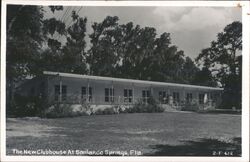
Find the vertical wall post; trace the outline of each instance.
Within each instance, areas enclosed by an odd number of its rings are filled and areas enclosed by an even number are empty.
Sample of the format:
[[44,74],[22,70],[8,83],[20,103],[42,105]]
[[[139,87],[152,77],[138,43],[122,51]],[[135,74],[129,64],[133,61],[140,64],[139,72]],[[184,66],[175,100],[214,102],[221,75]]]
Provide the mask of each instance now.
[[167,99],[168,105],[170,100],[170,96],[172,96],[172,95],[170,91],[169,87],[167,87],[167,93],[166,97],[167,95]]
[[150,88],[150,94],[152,98],[153,96],[154,92],[153,94],[153,88],[151,83]]
[[60,81],[59,82],[59,101],[61,104],[62,100],[62,78],[63,77],[59,76]]
[[134,87],[134,83],[132,83],[132,103],[135,103],[135,98],[134,95],[135,97]]
[[95,82],[94,81],[96,80],[92,80],[92,104],[97,104],[94,102],[96,102],[94,94],[95,88]]
[[173,106],[173,94],[171,93],[173,93],[171,89],[170,88],[169,86],[168,88],[168,104],[172,106]]
[[51,99],[50,95],[49,84],[49,76],[46,76],[47,86],[46,84],[47,93],[46,95],[47,105],[50,101],[50,97]]
[[183,94],[183,99],[182,99],[185,104],[186,100],[186,92],[184,86],[183,88],[183,92],[182,96]]
[[87,81],[87,87],[86,92],[87,90],[86,95],[86,100],[88,104],[89,102],[89,78]]
[[[114,103],[115,102],[115,96],[114,96],[114,86],[113,86],[113,81],[111,82],[111,93],[110,93],[110,98],[111,98],[110,101],[112,103],[112,102]],[[111,99],[114,101],[111,101]],[[112,96],[111,95],[112,94]],[[113,96],[113,97],[112,97]]]

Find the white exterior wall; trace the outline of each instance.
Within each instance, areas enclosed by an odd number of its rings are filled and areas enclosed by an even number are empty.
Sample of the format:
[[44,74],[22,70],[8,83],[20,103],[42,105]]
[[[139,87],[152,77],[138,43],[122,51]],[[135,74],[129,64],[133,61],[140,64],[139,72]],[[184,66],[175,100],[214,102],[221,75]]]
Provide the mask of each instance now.
[[[173,92],[179,92],[180,101],[185,101],[187,93],[193,93],[193,99],[198,101],[200,93],[211,93],[211,94],[221,92],[219,91],[211,90],[207,90],[195,88],[180,87],[166,86],[153,86],[149,85],[130,82],[119,82],[111,81],[93,80],[80,78],[76,78],[53,76],[49,76],[47,81],[48,83],[48,99],[49,103],[53,103],[55,98],[55,90],[54,86],[60,84],[60,78],[62,83],[62,84],[67,86],[67,102],[72,103],[79,103],[81,100],[81,89],[83,86],[88,87],[88,82],[90,87],[92,87],[92,104],[98,105],[99,104],[124,104],[123,101],[124,89],[133,89],[133,95],[134,101],[142,98],[142,90],[149,90],[152,88],[153,91],[151,93],[154,98],[158,100],[159,98],[159,91],[166,91],[167,94],[173,96]],[[111,88],[114,87],[114,103],[105,102],[105,88]],[[221,100],[222,99],[217,99],[217,105]],[[124,103],[127,104],[132,104],[130,103]],[[210,99],[210,94],[209,97]]]
[[[89,80],[89,87],[92,87],[92,92],[93,98],[92,103],[95,104],[112,104],[108,102],[105,102],[105,88],[114,88],[114,93],[115,99],[114,97],[115,103],[113,104],[118,104],[118,100],[122,102],[123,102],[124,89],[132,89],[133,91],[133,97],[136,101],[137,99],[142,97],[142,90],[148,90],[151,88],[146,85],[139,85],[132,83],[124,83],[108,81],[103,81]],[[62,85],[67,85],[67,92],[68,102],[71,102],[75,102],[73,101],[72,100],[73,98],[71,96],[73,96],[74,96],[76,100],[81,98],[81,89],[83,86],[88,87],[88,80],[86,79],[81,79],[62,77],[57,77],[53,76],[52,78],[51,75],[48,79],[48,86],[49,102],[51,103],[55,101],[55,85],[60,85],[60,78]],[[72,101],[70,101],[70,97],[71,97],[71,100]]]

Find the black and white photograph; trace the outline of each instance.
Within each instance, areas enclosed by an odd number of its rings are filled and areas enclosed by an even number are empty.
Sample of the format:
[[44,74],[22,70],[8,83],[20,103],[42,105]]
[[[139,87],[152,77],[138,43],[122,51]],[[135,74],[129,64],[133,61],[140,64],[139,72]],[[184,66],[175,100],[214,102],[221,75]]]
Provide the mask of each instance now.
[[5,107],[0,106],[4,111],[5,145],[4,154],[11,157],[68,156],[73,157],[115,157],[211,157],[215,158],[222,157],[241,158],[244,150],[242,140],[243,136],[242,117],[245,115],[243,109],[248,109],[249,99],[242,97],[250,94],[243,94],[244,84],[243,75],[249,75],[249,69],[244,70],[247,66],[243,65],[246,53],[242,53],[244,45],[243,18],[242,6],[171,6],[156,4],[153,1],[151,6],[139,5],[129,6],[95,5],[81,5],[68,1],[61,4],[15,4],[6,2],[5,15],[5,37],[3,42],[6,51],[1,53],[1,60],[4,54],[4,65],[1,64],[1,76],[4,83],[1,93],[1,102],[4,98]]

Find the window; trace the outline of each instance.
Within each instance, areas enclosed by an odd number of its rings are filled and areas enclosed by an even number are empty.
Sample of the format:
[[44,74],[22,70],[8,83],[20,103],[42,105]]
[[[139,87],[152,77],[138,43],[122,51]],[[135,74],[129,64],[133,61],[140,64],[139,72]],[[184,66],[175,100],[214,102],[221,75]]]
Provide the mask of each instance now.
[[199,94],[199,104],[203,104],[204,102],[204,94],[202,93],[203,94]]
[[105,88],[105,102],[114,102],[114,88]]
[[92,99],[92,87],[89,87],[89,100],[91,103]]
[[151,95],[149,90],[143,90],[142,93],[142,98],[144,103],[148,103],[148,102],[150,95]]
[[65,101],[67,98],[67,86],[63,85],[62,86],[62,101]]
[[82,87],[81,97],[85,102],[86,98],[86,87]]
[[211,93],[210,98],[212,101],[212,102],[216,102],[217,100],[217,98],[216,93]]
[[178,103],[180,99],[179,97],[179,93],[177,92],[173,92],[173,99],[174,103]]
[[124,102],[130,102],[131,104],[133,97],[133,93],[132,89],[124,89]]
[[82,90],[81,97],[83,101],[86,101],[88,97],[88,101],[91,102],[92,100],[92,87],[88,87],[88,95],[87,92],[87,88],[86,87],[82,87]]
[[210,93],[210,100],[212,100],[213,102],[214,98],[214,93]]
[[190,101],[191,103],[193,98],[192,97],[192,93],[187,93],[186,96],[186,102],[190,103]]
[[[55,101],[59,101],[60,95],[60,85],[55,85]],[[67,86],[63,85],[62,86],[62,101],[65,101],[67,98]]]
[[55,101],[59,101],[60,91],[60,86],[59,85],[55,85]]
[[159,91],[159,101],[162,103],[167,103],[168,102],[167,99],[166,91]]

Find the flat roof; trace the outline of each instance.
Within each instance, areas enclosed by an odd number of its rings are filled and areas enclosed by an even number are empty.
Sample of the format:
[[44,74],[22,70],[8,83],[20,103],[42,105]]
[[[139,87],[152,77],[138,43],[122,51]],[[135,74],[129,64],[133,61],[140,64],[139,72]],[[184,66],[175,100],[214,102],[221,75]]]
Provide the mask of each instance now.
[[142,84],[156,85],[161,86],[166,86],[191,88],[203,89],[210,90],[223,90],[223,88],[212,87],[204,86],[192,85],[186,84],[172,83],[162,82],[152,81],[140,80],[130,79],[118,78],[108,77],[96,76],[84,75],[78,74],[66,73],[56,72],[48,71],[44,71],[43,74],[46,75],[50,75],[66,77],[74,78],[87,79],[96,80],[111,81],[122,82],[126,82]]

